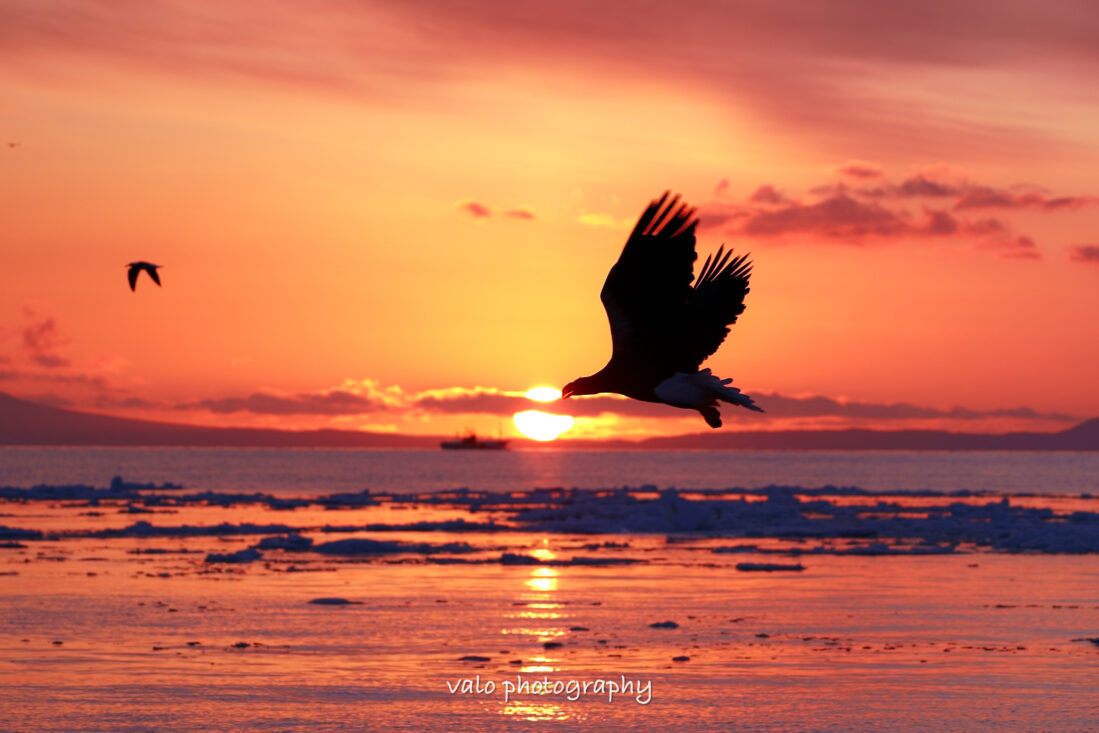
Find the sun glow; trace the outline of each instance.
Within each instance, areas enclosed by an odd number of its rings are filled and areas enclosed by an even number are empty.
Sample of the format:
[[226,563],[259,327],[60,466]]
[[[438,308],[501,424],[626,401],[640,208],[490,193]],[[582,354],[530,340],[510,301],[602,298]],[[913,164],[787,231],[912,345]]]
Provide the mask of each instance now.
[[530,389],[525,393],[525,397],[534,401],[549,402],[560,399],[562,394],[560,390],[552,387],[541,386]]
[[574,422],[573,417],[565,415],[556,415],[535,410],[526,410],[514,414],[513,419],[516,428],[525,436],[538,441],[550,441],[555,439],[572,427]]

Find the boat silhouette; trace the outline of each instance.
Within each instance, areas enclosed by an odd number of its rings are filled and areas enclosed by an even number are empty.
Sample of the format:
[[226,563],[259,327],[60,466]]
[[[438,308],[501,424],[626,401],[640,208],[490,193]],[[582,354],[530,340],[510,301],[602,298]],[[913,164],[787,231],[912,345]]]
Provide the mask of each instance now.
[[454,438],[456,439],[441,442],[440,447],[445,450],[501,450],[506,448],[509,441],[501,439],[480,439],[472,430],[464,436]]

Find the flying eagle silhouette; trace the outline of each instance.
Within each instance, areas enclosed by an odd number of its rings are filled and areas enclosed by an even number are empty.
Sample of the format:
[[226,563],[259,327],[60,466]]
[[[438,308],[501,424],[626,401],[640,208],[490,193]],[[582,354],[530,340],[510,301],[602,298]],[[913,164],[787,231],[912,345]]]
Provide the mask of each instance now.
[[156,269],[161,266],[141,261],[132,262],[127,265],[129,269],[127,274],[129,285],[132,291],[136,290],[137,279],[141,271],[147,272],[152,280],[159,286],[161,285],[159,277]]
[[572,381],[562,389],[562,397],[612,392],[635,399],[697,410],[713,429],[722,426],[718,400],[763,412],[748,395],[700,366],[718,348],[743,310],[752,266],[747,254],[734,258],[721,247],[715,255],[707,257],[698,278],[694,279],[696,211],[666,192],[659,200],[653,201],[639,219],[615,265],[610,270],[600,294],[610,325],[613,348],[609,362],[598,373]]

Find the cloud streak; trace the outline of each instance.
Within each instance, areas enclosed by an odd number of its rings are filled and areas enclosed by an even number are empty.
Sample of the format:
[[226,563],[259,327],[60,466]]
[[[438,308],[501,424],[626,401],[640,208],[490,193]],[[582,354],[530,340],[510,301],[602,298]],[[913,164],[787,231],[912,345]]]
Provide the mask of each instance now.
[[207,410],[216,414],[227,414],[245,412],[261,415],[354,415],[371,413],[385,408],[385,405],[363,396],[337,390],[320,394],[298,394],[286,396],[262,392],[256,392],[243,397],[229,397],[200,400],[180,405],[179,410]]
[[[382,412],[413,415],[488,415],[505,418],[523,410],[536,409],[583,418],[613,416],[623,418],[684,418],[689,412],[660,404],[643,402],[610,395],[589,396],[548,403],[536,403],[526,398],[522,392],[483,387],[456,387],[408,393],[396,386],[384,388],[369,379],[362,382],[347,381],[343,388],[313,393],[279,394],[268,392],[257,392],[241,397],[194,400],[175,406],[180,410],[206,410],[217,414],[248,413],[263,415],[367,415]],[[1077,417],[1061,413],[1042,413],[1027,407],[987,410],[977,410],[960,407],[945,409],[902,403],[878,403],[843,400],[818,395],[793,397],[776,393],[756,393],[755,397],[767,412],[761,415],[738,411],[734,413],[738,418],[758,424],[781,418],[815,418],[828,417],[883,421],[924,419],[975,420],[990,418],[1013,418],[1031,420],[1076,421]],[[353,392],[346,385],[360,385]]]
[[476,201],[461,202],[458,206],[458,210],[477,218],[486,218],[491,216],[491,211],[487,206]]
[[[486,0],[473,4],[436,0],[418,2],[321,0],[305,5],[287,0],[266,3],[151,0],[139,3],[76,3],[63,0],[0,0],[0,47],[5,55],[30,58],[50,52],[206,79],[219,77],[341,92],[360,99],[416,99],[398,92],[413,83],[428,83],[443,91],[456,80],[480,80],[510,68],[590,76],[593,68],[624,78],[705,89],[788,129],[866,143],[870,132],[883,144],[903,138],[913,149],[939,150],[948,130],[954,144],[1000,145],[1033,132],[1006,124],[992,112],[977,121],[893,84],[880,91],[866,81],[934,68],[946,76],[979,67],[1009,75],[1023,67],[1019,59],[1043,58],[1063,80],[1099,77],[1099,52],[1090,40],[1099,36],[1096,14],[1059,12],[1031,3],[968,3],[962,11],[949,0],[927,0],[916,18],[904,5],[796,1],[780,3],[729,2],[639,6],[626,0],[556,3],[551,14],[536,0]],[[852,125],[851,110],[861,110],[860,124]]]
[[[476,218],[481,219],[492,217],[494,215],[492,209],[487,205],[481,202],[473,200],[465,200],[457,204],[457,209],[461,212]],[[505,218],[529,221],[536,219],[535,214],[528,209],[519,207],[507,210],[503,215]]]
[[842,175],[857,179],[872,179],[879,178],[883,175],[883,171],[878,166],[874,164],[856,160],[852,160],[836,168],[836,172]]
[[1086,263],[1094,263],[1099,264],[1099,245],[1078,245],[1071,248],[1070,259],[1075,262]]
[[61,334],[54,317],[47,317],[39,319],[33,309],[24,306],[24,314],[31,322],[25,326],[22,332],[22,339],[23,347],[29,359],[38,365],[49,369],[67,367],[71,365],[70,360],[56,353],[56,349],[68,342]]
[[1099,204],[1099,196],[1050,196],[1037,187],[1021,185],[1003,188],[973,183],[938,170],[921,172],[895,183],[884,179],[884,174],[868,164],[848,163],[836,169],[845,177],[859,179],[882,178],[874,185],[851,185],[843,180],[812,187],[808,198],[799,200],[786,196],[769,183],[759,186],[742,201],[727,195],[727,185],[718,198],[700,207],[700,229],[777,242],[831,242],[864,246],[885,244],[905,240],[969,240],[977,249],[1013,259],[1039,259],[1043,258],[1033,237],[1014,233],[1009,223],[997,218],[973,215],[987,209],[1011,210],[1024,209],[1053,213]]

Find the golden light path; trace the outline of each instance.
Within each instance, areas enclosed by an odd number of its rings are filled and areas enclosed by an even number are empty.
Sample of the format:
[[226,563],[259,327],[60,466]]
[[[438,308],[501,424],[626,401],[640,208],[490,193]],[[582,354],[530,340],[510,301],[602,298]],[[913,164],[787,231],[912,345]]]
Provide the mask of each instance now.
[[[537,410],[527,410],[513,414],[513,421],[517,429],[525,436],[538,441],[550,441],[557,438],[573,426],[575,420],[569,415],[557,415]],[[541,402],[548,402],[560,399],[561,391],[551,387],[535,387],[524,394],[529,399]]]

